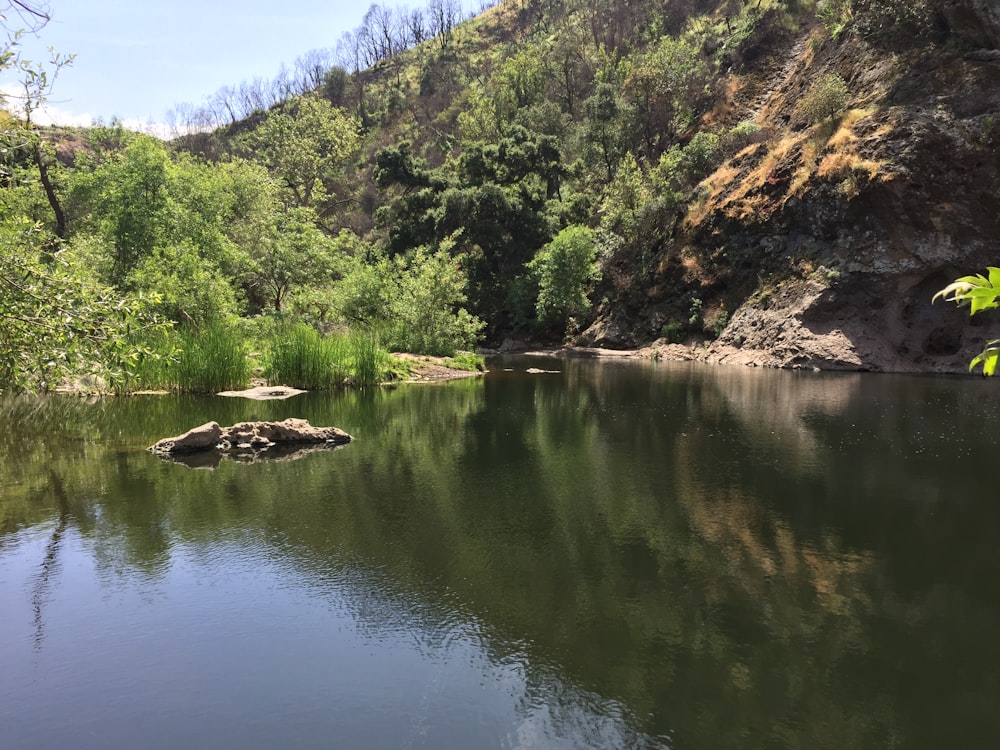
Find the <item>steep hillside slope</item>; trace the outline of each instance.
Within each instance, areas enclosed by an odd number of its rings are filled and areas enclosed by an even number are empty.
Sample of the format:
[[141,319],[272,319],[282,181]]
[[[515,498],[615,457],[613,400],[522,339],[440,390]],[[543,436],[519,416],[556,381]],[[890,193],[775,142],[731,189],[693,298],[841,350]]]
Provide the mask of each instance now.
[[[942,305],[931,305],[931,295],[956,277],[1000,262],[1000,30],[993,4],[954,2],[938,13],[938,41],[927,45],[878,45],[854,36],[835,39],[818,26],[779,40],[784,62],[753,114],[764,135],[727,161],[700,185],[699,199],[688,208],[650,272],[635,287],[615,289],[582,340],[590,344],[618,346],[645,344],[677,313],[677,296],[686,294],[722,318],[733,311],[716,342],[693,351],[659,342],[664,351],[716,361],[788,366],[905,371],[963,371],[986,340],[1000,336],[1000,322]],[[846,113],[810,126],[798,105],[817,82],[832,74],[843,77],[849,93]]]
[[[522,339],[616,348],[654,345],[668,355],[779,366],[943,372],[962,371],[988,339],[1000,337],[1000,316],[971,318],[951,305],[931,305],[932,294],[955,278],[1000,260],[1000,11],[992,0],[725,0],[507,0],[437,37],[395,46],[372,64],[330,71],[314,95],[359,125],[362,146],[324,175],[317,224],[331,236],[346,231],[361,273],[349,284],[335,271],[326,287],[309,292],[336,312],[371,268],[440,251],[468,278],[467,308],[485,324],[486,344]],[[579,276],[589,287],[567,291],[560,318],[543,315],[537,259],[564,230],[591,232],[600,273]],[[295,121],[301,108],[294,98],[209,134],[194,135],[178,145],[212,159],[261,159],[251,135],[272,120]],[[351,39],[372,39],[372,30],[361,27]]]

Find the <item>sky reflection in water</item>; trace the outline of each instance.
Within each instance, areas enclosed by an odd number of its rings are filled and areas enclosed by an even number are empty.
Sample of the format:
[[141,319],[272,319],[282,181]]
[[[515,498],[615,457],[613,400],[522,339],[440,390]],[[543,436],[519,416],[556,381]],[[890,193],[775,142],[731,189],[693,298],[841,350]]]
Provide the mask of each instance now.
[[[982,381],[762,372],[730,368],[514,360],[481,381],[365,393],[315,394],[272,405],[197,398],[5,405],[5,417],[18,428],[0,439],[0,642],[0,728],[17,746],[470,747],[905,747],[987,746],[1000,732],[994,706],[998,696],[997,508],[990,493],[994,448],[975,434],[982,410],[996,407],[996,389]],[[287,416],[340,426],[359,439],[344,449],[295,461],[193,470],[146,455],[143,446],[211,418],[223,422]],[[559,370],[558,374],[527,376],[526,366]]]

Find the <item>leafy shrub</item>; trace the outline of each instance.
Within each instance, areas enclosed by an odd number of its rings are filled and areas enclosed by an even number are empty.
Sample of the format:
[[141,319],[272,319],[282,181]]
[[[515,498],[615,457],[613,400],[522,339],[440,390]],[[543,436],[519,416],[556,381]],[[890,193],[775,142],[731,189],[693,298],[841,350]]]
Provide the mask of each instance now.
[[47,390],[56,386],[62,378],[98,373],[117,389],[128,388],[142,359],[148,355],[148,344],[165,335],[170,325],[155,315],[159,295],[125,295],[104,286],[94,280],[86,267],[69,251],[52,252],[42,249],[45,236],[35,223],[26,218],[3,216],[0,211],[0,393]]
[[881,38],[894,37],[900,39],[910,38],[927,32],[931,26],[932,13],[930,5],[926,0],[849,0],[856,30],[863,36]]
[[184,321],[200,326],[217,326],[230,319],[235,315],[237,307],[236,296],[232,285],[227,282],[215,265],[201,257],[199,250],[191,243],[186,241],[176,245],[160,248],[138,263],[135,269],[128,277],[128,285],[135,290],[157,293],[161,301],[158,307],[162,315],[179,322]]
[[390,348],[409,352],[447,356],[460,349],[471,349],[475,344],[485,324],[462,307],[466,300],[467,277],[462,267],[463,255],[451,257],[454,241],[450,238],[443,241],[435,252],[422,247],[405,256],[398,256],[392,260],[382,258],[368,263],[359,259],[349,264],[343,279],[336,283],[334,290],[334,306],[341,316],[352,324],[360,324],[379,331]]
[[564,324],[570,316],[587,312],[591,305],[586,293],[588,285],[599,277],[599,271],[596,261],[596,248],[593,234],[590,229],[580,226],[572,226],[564,229],[550,242],[542,248],[527,266],[537,278],[539,287],[536,309],[539,321],[544,324]]
[[392,299],[395,288],[392,265],[385,257],[368,262],[357,256],[346,261],[343,278],[335,284],[333,305],[341,317],[350,323],[359,323],[370,325],[388,321],[391,317]]
[[662,326],[661,332],[661,336],[670,343],[677,344],[683,342],[685,331],[685,325],[681,322],[676,320],[672,320]]
[[702,321],[703,305],[703,301],[697,297],[691,299],[690,308],[690,315],[688,321],[689,326],[696,326]]
[[843,32],[851,17],[851,0],[820,0],[817,4],[817,14],[823,21],[824,25],[834,39],[838,38]]
[[677,207],[682,197],[682,193],[688,191],[710,174],[717,167],[723,156],[722,141],[715,133],[699,132],[684,146],[675,145],[661,156],[655,168],[651,170],[650,179],[652,191],[657,197],[658,201],[666,201]]
[[747,120],[743,120],[728,131],[725,136],[725,146],[733,153],[737,152],[754,142],[760,138],[760,127],[754,122]]
[[720,155],[720,140],[718,136],[712,133],[701,131],[694,136],[682,150],[681,168],[688,180],[692,183],[697,183],[712,172],[718,164]]
[[432,253],[423,248],[418,249],[409,259],[397,258],[395,272],[397,287],[391,298],[391,317],[387,322],[392,347],[411,352],[445,356],[454,354],[458,349],[471,349],[475,344],[485,324],[460,306],[466,299],[466,276],[460,265],[460,258],[452,258],[449,253],[451,243],[445,240],[437,251]]
[[710,324],[710,330],[714,338],[718,338],[725,328],[729,321],[729,312],[722,308],[714,317]]
[[849,93],[847,84],[839,74],[831,73],[823,76],[813,85],[799,103],[796,109],[796,113],[811,123],[817,123],[836,116],[843,112],[847,102]]
[[118,367],[119,377],[110,379],[114,390],[119,393],[126,393],[144,389],[170,389],[176,387],[176,370],[181,352],[180,343],[181,333],[175,330],[141,332],[135,336],[126,345],[135,353],[128,357],[127,366]]

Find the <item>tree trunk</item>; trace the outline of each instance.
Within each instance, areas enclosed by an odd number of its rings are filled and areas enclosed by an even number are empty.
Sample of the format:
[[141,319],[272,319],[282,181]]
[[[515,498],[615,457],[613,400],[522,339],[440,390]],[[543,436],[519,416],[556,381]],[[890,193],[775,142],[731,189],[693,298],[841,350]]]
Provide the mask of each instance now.
[[42,146],[40,142],[34,146],[34,158],[46,196],[55,216],[55,234],[61,240],[65,240],[67,230],[66,219],[48,172],[48,167],[42,155]]

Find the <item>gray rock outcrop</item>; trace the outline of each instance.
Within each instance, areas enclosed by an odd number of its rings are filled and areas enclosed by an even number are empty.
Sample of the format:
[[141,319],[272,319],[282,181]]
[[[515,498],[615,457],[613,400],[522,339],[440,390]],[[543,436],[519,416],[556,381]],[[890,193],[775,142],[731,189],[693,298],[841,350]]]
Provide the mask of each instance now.
[[940,5],[940,12],[952,32],[979,46],[991,49],[1000,48],[1000,8],[994,0],[944,0]]

